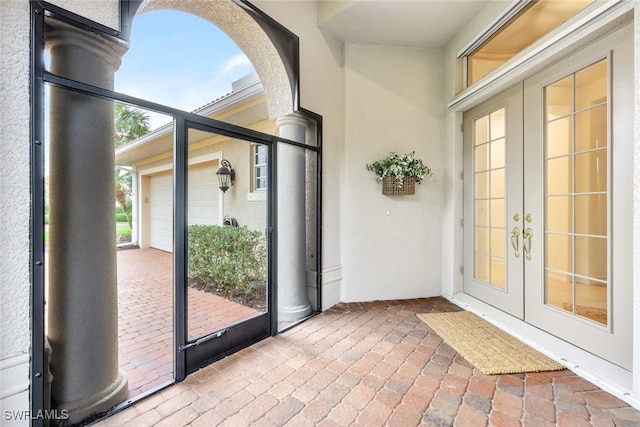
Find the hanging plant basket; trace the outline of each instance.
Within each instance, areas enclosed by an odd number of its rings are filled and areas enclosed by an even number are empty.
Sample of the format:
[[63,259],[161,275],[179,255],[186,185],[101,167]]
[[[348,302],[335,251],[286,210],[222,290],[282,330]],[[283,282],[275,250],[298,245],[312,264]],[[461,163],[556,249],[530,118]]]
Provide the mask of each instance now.
[[375,173],[377,182],[382,182],[382,195],[411,195],[415,194],[415,185],[420,184],[425,176],[432,176],[431,169],[423,163],[423,160],[414,158],[415,152],[399,155],[392,151],[387,157],[366,165],[367,170]]
[[383,178],[382,183],[382,195],[411,195],[415,194],[416,177],[408,177],[406,176],[401,179],[388,175]]

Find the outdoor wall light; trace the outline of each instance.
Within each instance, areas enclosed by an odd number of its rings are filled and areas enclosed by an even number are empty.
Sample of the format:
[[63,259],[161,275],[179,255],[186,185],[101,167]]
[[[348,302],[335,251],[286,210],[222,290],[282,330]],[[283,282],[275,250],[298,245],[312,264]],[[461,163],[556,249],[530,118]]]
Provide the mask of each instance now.
[[228,188],[234,184],[235,178],[235,172],[228,160],[222,159],[220,163],[221,165],[216,173],[219,181],[219,186],[220,190],[224,193],[228,190]]

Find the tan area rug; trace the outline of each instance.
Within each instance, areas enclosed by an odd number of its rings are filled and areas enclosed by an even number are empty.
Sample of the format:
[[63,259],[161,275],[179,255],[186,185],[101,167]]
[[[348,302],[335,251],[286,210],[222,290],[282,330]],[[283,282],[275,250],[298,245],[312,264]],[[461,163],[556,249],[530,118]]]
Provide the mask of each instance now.
[[418,318],[424,322],[430,327],[448,344],[467,360],[485,374],[490,375],[529,372],[551,371],[565,369],[562,365],[545,356],[537,351],[471,312],[461,311],[457,312],[417,314]]

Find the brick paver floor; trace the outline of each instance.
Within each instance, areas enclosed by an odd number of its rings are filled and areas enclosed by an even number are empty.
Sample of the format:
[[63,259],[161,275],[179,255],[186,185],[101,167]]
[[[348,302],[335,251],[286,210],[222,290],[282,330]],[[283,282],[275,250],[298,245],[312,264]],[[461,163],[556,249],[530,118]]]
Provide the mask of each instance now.
[[[154,249],[131,249],[118,251],[119,359],[119,367],[128,375],[129,398],[171,381],[173,377],[173,267],[172,254]],[[215,331],[227,325],[255,315],[257,311],[209,293],[195,289],[188,288],[188,321],[190,338],[196,338],[206,333]]]
[[171,386],[100,422],[98,426],[258,426],[425,426],[582,426],[640,426],[640,412],[568,370],[552,372],[488,376],[481,373],[459,355],[425,324],[416,318],[416,313],[461,310],[440,297],[418,300],[341,304],[275,337],[269,338],[204,368],[188,377],[184,382]]

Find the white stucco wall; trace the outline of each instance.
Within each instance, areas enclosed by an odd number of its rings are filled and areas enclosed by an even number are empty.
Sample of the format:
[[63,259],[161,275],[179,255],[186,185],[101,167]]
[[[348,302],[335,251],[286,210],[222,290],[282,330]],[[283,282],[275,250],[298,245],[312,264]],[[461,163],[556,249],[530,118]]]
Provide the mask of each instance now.
[[340,292],[343,275],[342,266],[341,217],[343,194],[340,189],[343,185],[344,165],[343,155],[344,149],[344,89],[341,44],[320,31],[317,25],[316,1],[286,1],[256,0],[253,4],[298,36],[300,43],[300,106],[323,116],[322,213],[323,217],[322,252],[322,263],[323,309],[330,307],[340,301]]
[[[635,18],[634,25],[635,46],[634,47],[635,90],[634,127],[634,197],[633,206],[634,210],[633,243],[633,250],[634,254],[640,254],[640,2],[636,2],[634,13]],[[633,363],[634,368],[633,377],[633,389],[636,399],[640,402],[640,256],[634,256],[633,275],[633,307],[635,307],[633,325],[634,354]]]
[[0,17],[0,88],[2,111],[0,118],[0,216],[0,324],[0,415],[4,426],[4,409],[28,409],[30,330],[30,277],[29,220],[30,216],[29,121],[29,23],[30,9],[28,0],[2,2]]
[[[441,262],[442,180],[442,69],[441,52],[397,47],[347,43],[345,48],[345,174],[342,190],[345,194],[343,209],[343,245],[344,279],[342,297],[343,301],[362,301],[421,297],[441,295]],[[416,187],[416,194],[404,196],[384,196],[374,174],[366,169],[365,165],[384,157],[392,151],[402,154],[412,151],[433,169],[434,181],[426,180]]]
[[[444,209],[442,227],[444,238],[442,242],[442,267],[443,273],[442,294],[449,297],[462,291],[462,275],[459,268],[463,265],[462,259],[463,247],[461,222],[463,215],[461,173],[463,169],[462,146],[461,115],[454,113],[445,107],[443,125],[444,138],[443,151],[443,205]],[[492,1],[487,4],[456,36],[446,47],[443,52],[443,96],[445,105],[450,102],[461,89],[462,83],[462,61],[456,59],[457,52],[465,46],[473,37],[481,31],[500,13],[509,5],[511,1]]]
[[119,30],[120,28],[120,11],[119,2],[111,0],[51,0],[50,3],[85,17],[103,25]]

